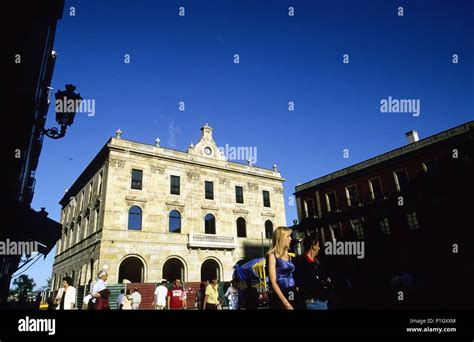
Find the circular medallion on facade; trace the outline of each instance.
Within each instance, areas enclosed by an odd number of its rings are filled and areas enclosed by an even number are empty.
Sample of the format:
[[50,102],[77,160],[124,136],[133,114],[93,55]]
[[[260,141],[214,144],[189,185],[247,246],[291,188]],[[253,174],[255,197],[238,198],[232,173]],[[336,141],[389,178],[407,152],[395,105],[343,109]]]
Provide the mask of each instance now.
[[205,147],[204,152],[206,153],[204,154],[211,155],[212,153],[212,149],[209,147]]

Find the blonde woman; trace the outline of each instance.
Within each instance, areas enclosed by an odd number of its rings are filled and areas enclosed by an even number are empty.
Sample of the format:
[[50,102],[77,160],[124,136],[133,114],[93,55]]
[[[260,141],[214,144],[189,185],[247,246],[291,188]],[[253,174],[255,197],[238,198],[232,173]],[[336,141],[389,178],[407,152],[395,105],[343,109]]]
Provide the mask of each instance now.
[[290,247],[292,230],[286,227],[279,227],[274,230],[272,238],[272,245],[267,254],[267,261],[270,285],[271,286],[269,299],[270,305],[273,309],[279,309],[292,310],[301,308],[298,292],[293,277],[293,273],[295,268],[288,251]]

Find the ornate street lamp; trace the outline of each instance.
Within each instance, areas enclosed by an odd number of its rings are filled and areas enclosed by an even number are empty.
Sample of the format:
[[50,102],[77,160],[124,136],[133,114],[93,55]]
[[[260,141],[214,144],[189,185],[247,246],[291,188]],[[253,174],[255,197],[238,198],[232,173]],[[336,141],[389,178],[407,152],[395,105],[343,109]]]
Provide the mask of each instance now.
[[55,94],[55,102],[56,122],[60,125],[60,129],[55,127],[48,129],[44,129],[43,132],[45,135],[53,139],[59,139],[65,136],[68,125],[69,126],[73,123],[77,108],[82,100],[82,97],[74,92],[76,88],[73,84],[67,84],[64,91],[58,90]]

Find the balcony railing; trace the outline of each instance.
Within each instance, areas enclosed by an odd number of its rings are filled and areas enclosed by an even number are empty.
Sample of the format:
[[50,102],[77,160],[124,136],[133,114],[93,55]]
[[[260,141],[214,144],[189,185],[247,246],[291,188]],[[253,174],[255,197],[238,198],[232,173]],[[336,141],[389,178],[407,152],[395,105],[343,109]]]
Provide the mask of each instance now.
[[223,236],[211,234],[201,234],[190,233],[188,236],[188,247],[201,248],[210,248],[231,249],[235,249],[236,245],[235,237],[231,236]]

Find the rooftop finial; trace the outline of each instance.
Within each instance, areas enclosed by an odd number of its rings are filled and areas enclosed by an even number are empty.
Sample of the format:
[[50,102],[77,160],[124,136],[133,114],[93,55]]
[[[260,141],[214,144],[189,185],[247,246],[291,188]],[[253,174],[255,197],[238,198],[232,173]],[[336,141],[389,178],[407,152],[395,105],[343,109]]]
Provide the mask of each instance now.
[[116,134],[116,138],[120,139],[121,137],[122,132],[120,128],[118,130],[117,128]]
[[155,140],[155,146],[160,147],[160,139],[158,136]]
[[201,128],[201,132],[202,132],[201,138],[204,138],[206,140],[212,140],[212,131],[213,131],[212,127],[209,126],[208,123],[204,123],[206,124]]
[[277,165],[275,164],[273,164],[273,171],[277,172]]

